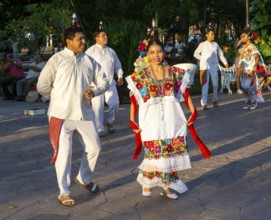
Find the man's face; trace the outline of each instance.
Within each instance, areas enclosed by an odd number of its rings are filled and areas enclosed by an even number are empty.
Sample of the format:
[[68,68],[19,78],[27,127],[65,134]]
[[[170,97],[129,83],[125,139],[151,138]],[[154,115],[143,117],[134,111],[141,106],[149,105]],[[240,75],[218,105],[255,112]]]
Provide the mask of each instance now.
[[95,39],[97,44],[101,46],[103,46],[107,45],[108,41],[108,40],[107,36],[105,32],[100,32],[99,34]]
[[215,35],[213,31],[209,31],[206,35],[207,40],[210,41],[214,41]]
[[80,32],[76,32],[76,33],[73,39],[71,40],[72,39],[67,39],[67,48],[71,50],[75,53],[76,53],[76,54],[81,52],[84,51],[86,42],[85,39],[84,34]]

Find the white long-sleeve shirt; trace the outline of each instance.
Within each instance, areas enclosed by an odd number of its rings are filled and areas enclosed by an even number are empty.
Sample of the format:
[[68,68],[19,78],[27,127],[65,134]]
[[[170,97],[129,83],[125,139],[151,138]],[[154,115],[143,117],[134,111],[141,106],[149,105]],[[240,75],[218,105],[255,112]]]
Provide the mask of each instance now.
[[109,88],[109,84],[104,73],[101,69],[100,65],[83,52],[76,55],[72,51],[66,48],[64,50],[57,53],[50,58],[42,71],[38,80],[37,89],[42,96],[51,96],[50,100],[50,104],[48,112],[48,116],[53,116],[61,119],[78,120],[94,120],[94,113],[90,105],[90,101],[84,96],[83,92],[90,88],[91,83],[93,82],[98,86],[92,89],[95,96],[102,94]]
[[97,44],[94,45],[87,49],[85,53],[92,57],[93,59],[101,65],[103,70],[105,73],[110,85],[114,84],[115,85],[114,77],[114,73],[116,73],[118,77],[119,78],[123,78],[123,72],[121,64],[117,55],[113,49],[107,46],[103,47]]
[[206,40],[205,42],[200,43],[194,53],[194,57],[199,60],[200,60],[200,66],[199,64],[200,70],[205,70],[210,66],[218,65],[219,61],[219,60],[225,65],[227,65],[227,61],[222,51],[219,46],[216,42],[210,42]]

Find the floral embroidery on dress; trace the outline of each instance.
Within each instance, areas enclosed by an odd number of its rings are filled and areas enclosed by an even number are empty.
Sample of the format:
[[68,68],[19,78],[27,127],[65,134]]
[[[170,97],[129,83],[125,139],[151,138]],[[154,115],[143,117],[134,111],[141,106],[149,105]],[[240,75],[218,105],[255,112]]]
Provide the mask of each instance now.
[[185,71],[185,70],[178,68],[174,67],[170,67],[168,71],[169,73],[168,77],[163,80],[155,80],[150,76],[150,72],[146,67],[142,70],[135,70],[133,74],[132,73],[131,78],[139,92],[144,102],[147,102],[151,97],[154,98],[168,96],[173,96],[177,94],[182,84],[182,79],[184,75]]
[[188,153],[187,148],[185,142],[185,137],[183,136],[179,136],[175,138],[169,138],[162,140],[143,141],[144,151],[144,157],[148,159],[160,159],[161,157],[166,158],[172,158],[176,156],[176,155],[180,155]]
[[148,172],[141,170],[139,170],[140,174],[141,172],[144,178],[147,178],[151,180],[155,177],[159,178],[164,184],[169,185],[172,183],[174,183],[179,179],[178,177],[178,173],[176,172],[165,173],[157,171],[152,172]]

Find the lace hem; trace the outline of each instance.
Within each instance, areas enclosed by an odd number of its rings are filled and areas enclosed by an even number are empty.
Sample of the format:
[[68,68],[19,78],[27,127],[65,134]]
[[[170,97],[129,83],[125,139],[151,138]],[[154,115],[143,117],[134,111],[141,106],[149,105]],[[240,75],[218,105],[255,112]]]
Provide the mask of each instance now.
[[157,187],[162,187],[163,189],[168,188],[172,189],[180,193],[183,193],[187,191],[188,189],[184,182],[179,179],[175,182],[174,183],[172,182],[168,185],[164,183],[162,183],[160,178],[155,177],[152,179],[144,178],[142,174],[139,174],[137,178],[137,180],[142,187],[150,188]]
[[150,160],[146,158],[143,160],[139,167],[139,169],[140,169],[147,172],[152,172],[157,171],[166,173],[179,171],[191,168],[191,164],[190,159],[188,154],[183,155],[177,156],[173,158],[161,158],[157,160],[155,159]]

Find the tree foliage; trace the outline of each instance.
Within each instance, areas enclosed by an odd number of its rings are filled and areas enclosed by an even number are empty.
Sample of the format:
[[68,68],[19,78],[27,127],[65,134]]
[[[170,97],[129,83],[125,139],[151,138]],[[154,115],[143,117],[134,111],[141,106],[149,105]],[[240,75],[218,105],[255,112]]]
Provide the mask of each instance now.
[[251,14],[252,12],[253,18],[251,21],[251,29],[259,35],[259,37],[255,42],[256,44],[259,48],[267,64],[271,64],[271,22],[270,24],[271,18],[271,13],[270,15],[271,7],[271,0],[255,0],[251,2],[251,6],[250,10]]

